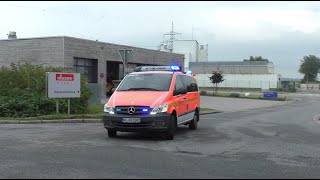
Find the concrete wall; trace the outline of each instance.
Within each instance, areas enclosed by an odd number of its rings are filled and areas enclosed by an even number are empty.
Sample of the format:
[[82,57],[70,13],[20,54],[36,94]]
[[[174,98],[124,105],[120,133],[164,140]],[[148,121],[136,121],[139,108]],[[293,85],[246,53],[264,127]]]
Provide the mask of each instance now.
[[320,88],[319,89],[319,84],[300,84],[300,90],[304,91],[313,90],[319,90]]
[[45,38],[23,39],[0,40],[0,66],[10,66],[11,63],[26,63],[26,62],[34,64],[50,64],[56,67],[63,66],[63,39],[59,37],[52,37],[50,38]]
[[[237,88],[259,88],[264,90],[267,89],[273,88],[277,88],[279,85],[278,75],[274,74],[258,75],[252,75],[232,74],[223,74],[225,80],[222,83],[218,84],[218,87]],[[213,74],[197,74],[195,77],[197,80],[199,87],[213,87],[213,85],[209,79],[209,77]]]
[[273,64],[257,65],[250,65],[230,64],[214,64],[214,62],[201,62],[201,65],[200,63],[194,64],[196,63],[190,63],[189,69],[193,72],[197,74],[209,74],[213,72],[214,71],[222,72],[224,74],[247,74],[251,75],[258,74],[273,74]]

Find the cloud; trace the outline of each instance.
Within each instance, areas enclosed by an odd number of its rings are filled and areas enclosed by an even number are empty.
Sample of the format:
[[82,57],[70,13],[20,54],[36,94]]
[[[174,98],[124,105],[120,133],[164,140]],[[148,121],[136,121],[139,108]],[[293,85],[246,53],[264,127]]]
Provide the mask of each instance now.
[[262,40],[279,38],[279,32],[291,32],[298,31],[306,33],[312,33],[318,31],[320,28],[319,19],[320,21],[320,15],[319,11],[309,11],[311,10],[295,7],[291,8],[277,7],[279,8],[269,7],[241,7],[243,8],[235,7],[230,7],[228,8],[213,8],[212,11],[204,11],[199,14],[201,23],[204,29],[209,29],[222,38],[230,40]]
[[263,2],[252,2],[246,1],[236,2],[195,2],[124,2],[88,2],[84,1],[74,2],[63,1],[53,2],[0,2],[0,15],[1,19],[0,34],[0,39],[6,39],[8,31],[17,31],[18,38],[66,35],[76,37],[120,44],[130,45],[154,49],[162,40],[162,35],[170,30],[172,20],[175,26],[175,31],[183,33],[177,37],[184,39],[192,39],[192,25],[193,27],[193,37],[201,44],[209,44],[209,60],[214,61],[239,61],[250,56],[262,56],[273,61],[280,72],[286,76],[299,76],[297,70],[300,64],[300,59],[305,55],[313,54],[320,56],[318,45],[320,38],[320,2],[279,2],[275,1]]

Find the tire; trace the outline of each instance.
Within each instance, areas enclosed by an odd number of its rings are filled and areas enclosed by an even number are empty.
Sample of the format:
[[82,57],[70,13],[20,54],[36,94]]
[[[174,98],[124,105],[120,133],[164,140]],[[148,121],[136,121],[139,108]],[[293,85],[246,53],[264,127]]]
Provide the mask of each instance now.
[[111,137],[116,137],[117,133],[117,131],[113,130],[108,130],[108,136]]
[[168,140],[172,140],[174,139],[174,135],[177,125],[176,121],[176,117],[173,115],[172,114],[170,120],[168,130],[166,133],[165,139]]
[[193,119],[189,124],[189,129],[193,130],[197,129],[197,125],[199,120],[199,116],[197,110],[194,115]]

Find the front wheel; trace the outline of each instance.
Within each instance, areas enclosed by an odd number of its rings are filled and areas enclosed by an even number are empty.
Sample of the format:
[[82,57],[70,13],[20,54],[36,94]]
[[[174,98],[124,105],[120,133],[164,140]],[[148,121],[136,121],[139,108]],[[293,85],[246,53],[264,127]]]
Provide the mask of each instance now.
[[176,119],[177,118],[173,115],[172,114],[170,120],[168,130],[166,133],[166,140],[172,140],[174,139],[174,135],[176,127],[177,127]]
[[197,129],[197,125],[199,120],[199,116],[197,110],[194,115],[193,119],[189,124],[189,129],[193,130]]

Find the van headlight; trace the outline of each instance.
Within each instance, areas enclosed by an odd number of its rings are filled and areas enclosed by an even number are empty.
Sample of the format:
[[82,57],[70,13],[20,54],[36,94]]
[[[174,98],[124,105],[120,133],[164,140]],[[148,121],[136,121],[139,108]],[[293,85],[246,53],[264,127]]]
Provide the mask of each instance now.
[[114,111],[112,107],[111,107],[106,103],[104,106],[104,112],[111,114],[114,114]]
[[168,110],[168,104],[164,104],[162,105],[161,105],[153,109],[150,114],[154,115],[154,114],[167,112]]

